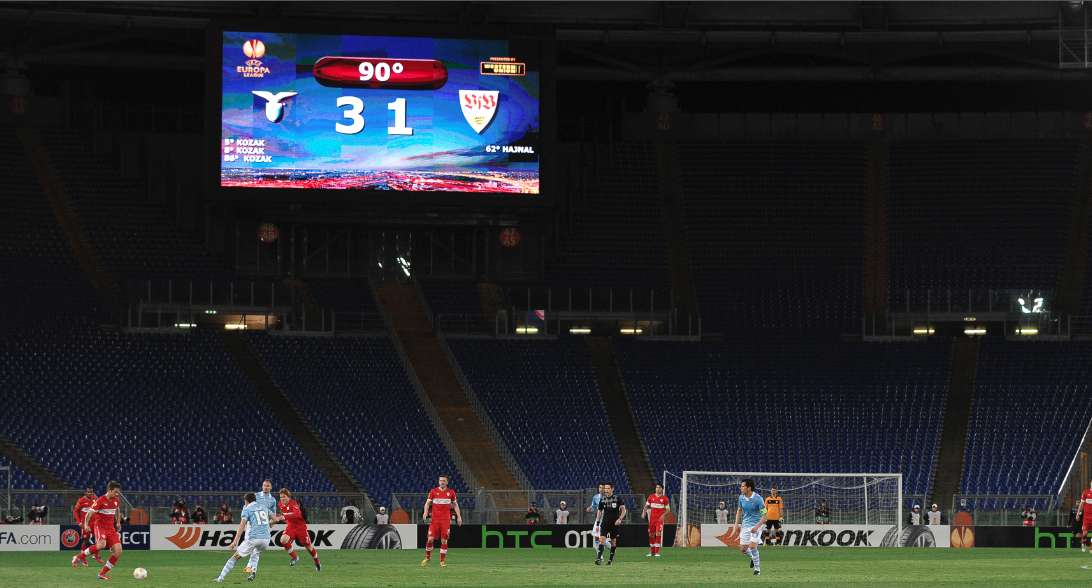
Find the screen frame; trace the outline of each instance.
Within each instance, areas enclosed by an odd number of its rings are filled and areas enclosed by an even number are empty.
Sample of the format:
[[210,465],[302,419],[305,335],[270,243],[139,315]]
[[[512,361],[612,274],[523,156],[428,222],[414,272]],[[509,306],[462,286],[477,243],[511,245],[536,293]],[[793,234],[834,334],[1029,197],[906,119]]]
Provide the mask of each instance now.
[[[243,22],[236,19],[215,19],[206,28],[206,108],[205,145],[207,152],[207,191],[213,201],[226,201],[296,203],[332,202],[353,203],[365,208],[400,208],[403,215],[413,207],[425,212],[446,209],[469,210],[480,209],[493,210],[553,207],[558,199],[552,187],[561,183],[553,181],[557,162],[556,86],[554,73],[556,65],[556,39],[552,27],[502,27],[494,25],[475,26],[474,34],[465,34],[465,26],[453,32],[451,23],[422,22],[393,24],[397,31],[391,31],[392,23],[368,21],[341,22],[308,20],[286,26],[280,21],[257,19]],[[473,39],[529,42],[538,43],[540,55],[539,121],[539,194],[521,195],[462,192],[432,192],[226,187],[221,186],[222,78],[223,35],[225,31],[258,31],[286,34],[389,36]]]

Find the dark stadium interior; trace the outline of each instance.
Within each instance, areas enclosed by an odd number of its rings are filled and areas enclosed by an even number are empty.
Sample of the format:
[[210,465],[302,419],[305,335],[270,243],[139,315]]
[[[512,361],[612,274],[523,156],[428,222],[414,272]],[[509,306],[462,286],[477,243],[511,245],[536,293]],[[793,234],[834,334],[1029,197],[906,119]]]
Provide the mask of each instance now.
[[[972,504],[978,520],[1019,525],[1026,505],[1061,527],[1089,479],[1092,412],[1092,65],[1085,3],[439,2],[435,3],[5,2],[0,8],[0,351],[0,477],[0,516],[23,515],[31,504],[48,503],[61,524],[84,487],[118,479],[132,505],[163,524],[175,495],[210,503],[251,490],[266,476],[305,495],[316,515],[334,520],[347,503],[371,516],[383,505],[404,522],[419,522],[422,499],[440,474],[448,473],[474,523],[521,522],[530,501],[552,514],[565,496],[579,519],[596,483],[610,479],[625,496],[646,495],[663,479],[677,513],[682,471],[900,473],[902,519],[914,504],[939,503],[946,521]],[[414,36],[461,29],[541,47],[540,194],[233,188],[220,187],[220,34],[241,22],[250,30],[359,32]],[[253,451],[276,457],[254,472]]]

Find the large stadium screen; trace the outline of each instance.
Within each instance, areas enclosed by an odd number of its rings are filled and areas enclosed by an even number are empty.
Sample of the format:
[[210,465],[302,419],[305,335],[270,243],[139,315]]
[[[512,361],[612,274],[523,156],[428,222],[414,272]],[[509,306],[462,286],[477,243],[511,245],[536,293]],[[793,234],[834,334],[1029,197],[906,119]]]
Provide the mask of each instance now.
[[227,188],[280,188],[382,190],[530,195],[539,194],[539,76],[536,52],[509,41],[376,36],[294,34],[225,31],[222,38],[222,93],[220,154],[220,186]]

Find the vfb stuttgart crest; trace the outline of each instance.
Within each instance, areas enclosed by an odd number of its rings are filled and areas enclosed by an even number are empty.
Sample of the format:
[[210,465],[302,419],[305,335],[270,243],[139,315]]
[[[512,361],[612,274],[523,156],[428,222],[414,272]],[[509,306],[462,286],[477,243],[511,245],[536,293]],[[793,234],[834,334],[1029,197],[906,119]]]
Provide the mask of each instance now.
[[475,132],[480,134],[494,118],[499,104],[499,91],[467,90],[459,90],[459,98],[462,112],[468,123]]

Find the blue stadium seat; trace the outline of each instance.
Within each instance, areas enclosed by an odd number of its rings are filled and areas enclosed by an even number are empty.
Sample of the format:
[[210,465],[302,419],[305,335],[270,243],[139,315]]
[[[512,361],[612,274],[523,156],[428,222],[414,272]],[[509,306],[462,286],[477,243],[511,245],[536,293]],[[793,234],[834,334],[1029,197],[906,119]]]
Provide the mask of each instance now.
[[905,308],[907,292],[920,304],[931,289],[934,309],[950,289],[956,302],[966,299],[968,290],[1033,289],[1054,290],[1064,259],[1071,203],[1079,181],[1078,161],[1081,148],[1077,141],[1040,140],[896,142],[891,146],[889,211],[892,309]]
[[[1092,391],[1088,385],[1092,376],[1092,342],[1038,342],[1018,343],[984,340],[980,352],[973,407],[965,452],[962,491],[968,494],[1056,494],[1072,461],[1092,415]],[[1021,508],[1022,503],[1009,508]]]
[[620,366],[634,413],[655,471],[707,470],[712,471],[841,472],[903,473],[906,493],[927,494],[936,458],[947,392],[949,347],[941,343],[885,344],[846,343],[834,345],[796,343],[771,346],[622,341],[617,342]]
[[233,365],[215,334],[200,332],[182,334],[129,335],[100,330],[91,324],[69,323],[63,330],[43,331],[17,338],[0,338],[0,369],[9,387],[26,400],[0,415],[0,431],[75,488],[91,483],[98,487],[115,478],[130,490],[235,490],[255,487],[265,476],[302,491],[332,491],[332,485],[310,462],[292,438],[278,426],[245,377]]
[[592,488],[601,480],[614,480],[623,492],[630,488],[599,392],[589,353],[581,340],[529,341],[449,338],[448,342],[464,373],[508,447],[536,489],[559,489]]
[[276,382],[378,504],[388,504],[393,492],[423,493],[435,485],[438,475],[446,473],[452,476],[451,485],[466,496],[461,501],[470,504],[472,491],[461,478],[419,400],[390,340],[385,337],[296,337],[251,333],[247,336]]
[[859,332],[862,303],[863,200],[865,171],[864,147],[856,143],[696,143],[680,145],[686,230],[696,291],[706,332],[745,334],[756,332],[799,335],[836,335],[843,332]]

